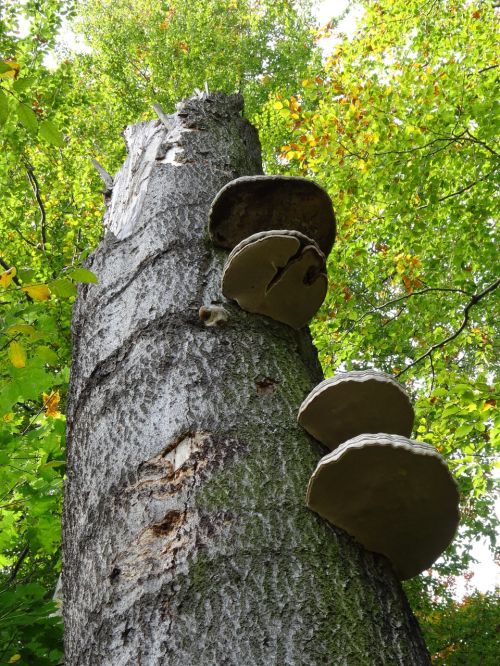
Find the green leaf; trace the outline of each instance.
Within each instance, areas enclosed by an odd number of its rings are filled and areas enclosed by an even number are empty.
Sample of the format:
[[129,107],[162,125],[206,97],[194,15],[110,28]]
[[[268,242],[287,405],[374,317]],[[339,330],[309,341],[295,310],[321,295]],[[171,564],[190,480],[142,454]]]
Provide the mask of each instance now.
[[13,84],[12,87],[16,92],[21,92],[25,90],[30,87],[33,83],[35,79],[28,77],[18,78]]
[[77,291],[75,285],[68,279],[58,279],[49,283],[49,287],[52,294],[54,294],[60,298],[68,298],[76,295]]
[[98,283],[98,279],[96,275],[92,272],[87,269],[83,268],[78,268],[73,270],[68,273],[69,275],[74,281],[84,283]]
[[7,97],[0,89],[0,124],[4,124],[8,117],[9,113],[9,106]]
[[44,344],[43,346],[38,346],[35,352],[36,356],[49,365],[54,365],[52,366],[58,365],[59,359],[57,355],[54,350]]
[[470,433],[473,429],[473,424],[464,424],[459,427],[455,432],[455,436],[458,438],[464,437]]
[[20,122],[29,132],[33,134],[37,132],[38,128],[38,123],[36,115],[33,111],[24,104],[19,103],[17,107],[17,112],[18,118]]
[[64,147],[64,139],[62,133],[58,129],[50,120],[45,120],[40,123],[39,134],[42,139],[55,146],[60,147]]

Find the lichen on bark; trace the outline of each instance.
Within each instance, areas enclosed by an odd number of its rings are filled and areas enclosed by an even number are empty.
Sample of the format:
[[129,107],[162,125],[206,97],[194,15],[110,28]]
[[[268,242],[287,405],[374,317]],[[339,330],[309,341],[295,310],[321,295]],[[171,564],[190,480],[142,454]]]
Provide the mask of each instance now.
[[[384,558],[364,551],[353,540],[306,509],[304,501],[307,480],[324,450],[295,424],[299,405],[322,375],[307,328],[297,331],[262,316],[245,313],[220,295],[220,276],[226,254],[210,244],[205,227],[212,198],[230,179],[262,172],[257,132],[241,117],[242,98],[217,94],[184,101],[165,124],[155,120],[127,130],[129,157],[114,181],[112,200],[105,216],[105,238],[88,261],[100,284],[81,287],[73,318],[74,352],[68,414],[68,471],[64,515],[64,601],[66,664],[218,665],[429,664],[427,652],[399,583]],[[224,326],[206,327],[199,314],[201,307],[225,307],[229,316]]]

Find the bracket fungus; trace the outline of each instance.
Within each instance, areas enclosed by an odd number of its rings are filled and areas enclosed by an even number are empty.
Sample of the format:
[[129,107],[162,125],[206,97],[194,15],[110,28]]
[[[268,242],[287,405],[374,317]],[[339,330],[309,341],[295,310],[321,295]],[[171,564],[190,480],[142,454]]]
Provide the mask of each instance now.
[[429,568],[451,542],[457,529],[459,519],[457,486],[443,458],[429,445],[402,437],[379,433],[359,436],[349,440],[321,459],[310,480],[307,492],[307,506],[333,524],[343,529],[368,550],[383,554],[390,560],[397,575],[401,580],[408,579]]
[[312,390],[299,409],[298,423],[315,438],[333,450],[344,441],[361,434],[383,432],[409,437],[413,426],[414,412],[408,396],[401,385],[386,373],[371,370],[344,372],[322,382]]
[[232,249],[247,237],[259,232],[273,230],[292,230],[301,232],[316,243],[325,257],[330,253],[335,237],[336,223],[331,201],[325,190],[315,183],[304,178],[279,176],[260,176],[240,177],[230,182],[218,192],[212,204],[209,214],[209,232],[214,243],[226,249]]
[[328,286],[325,257],[314,241],[298,231],[273,230],[254,234],[237,245],[230,254],[224,269],[222,281],[222,293],[228,298],[234,300],[246,311],[265,315],[298,329],[306,324],[316,312],[325,298]]

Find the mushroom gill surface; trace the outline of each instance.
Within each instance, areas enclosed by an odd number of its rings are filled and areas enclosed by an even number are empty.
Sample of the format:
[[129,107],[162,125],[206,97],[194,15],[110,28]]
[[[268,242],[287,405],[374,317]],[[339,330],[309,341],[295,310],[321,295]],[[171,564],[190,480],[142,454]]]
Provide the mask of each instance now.
[[390,560],[397,575],[402,580],[410,578],[430,567],[452,541],[459,522],[457,486],[443,458],[429,445],[399,436],[378,433],[361,435],[344,443],[333,452],[321,459],[309,482],[307,493],[307,506],[333,524],[343,529],[368,550],[383,554]]

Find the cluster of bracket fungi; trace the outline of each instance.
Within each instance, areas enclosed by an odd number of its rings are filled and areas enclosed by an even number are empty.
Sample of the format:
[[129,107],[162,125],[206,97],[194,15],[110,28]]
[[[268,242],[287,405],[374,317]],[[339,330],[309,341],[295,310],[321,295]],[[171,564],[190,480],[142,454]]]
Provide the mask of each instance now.
[[[433,446],[409,439],[413,427],[414,413],[409,398],[400,384],[383,372],[370,370],[344,372],[322,382],[312,390],[299,409],[298,422],[311,435],[331,450],[318,464],[310,479],[307,491],[307,506],[348,533],[367,549],[387,556],[400,580],[410,578],[431,566],[453,539],[459,519],[457,486],[444,460]],[[215,197],[209,215],[209,232],[214,243],[231,251],[225,265],[222,280],[222,293],[247,311],[264,315],[298,329],[307,324],[322,304],[327,292],[326,260],[335,240],[335,218],[329,195],[320,187],[307,179],[278,176],[240,177],[228,183]]]

